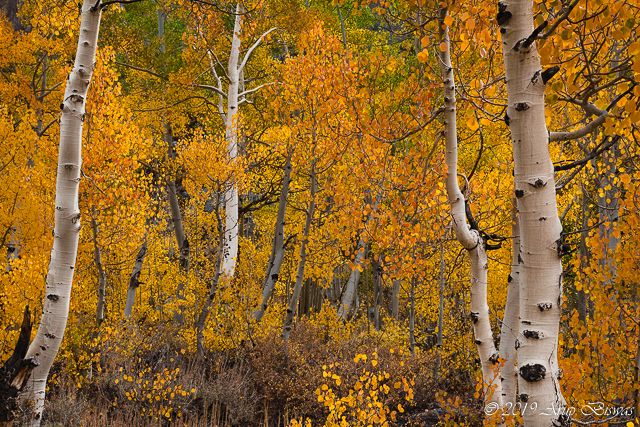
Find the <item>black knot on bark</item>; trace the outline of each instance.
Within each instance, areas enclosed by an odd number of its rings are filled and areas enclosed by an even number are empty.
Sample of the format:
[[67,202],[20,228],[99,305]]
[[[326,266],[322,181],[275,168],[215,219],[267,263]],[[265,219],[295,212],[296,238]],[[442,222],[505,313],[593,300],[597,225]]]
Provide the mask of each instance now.
[[546,374],[546,368],[540,364],[529,364],[522,366],[519,370],[520,375],[525,381],[530,382],[538,382],[545,378]]
[[471,318],[473,323],[476,323],[478,321],[479,313],[473,312],[470,313],[470,318]]
[[489,361],[493,364],[495,365],[495,364],[499,363],[499,353],[495,352],[489,357]]
[[548,302],[538,303],[537,305],[540,311],[546,311],[551,310],[552,306],[552,303]]
[[520,347],[520,341],[517,339],[516,339],[515,344],[515,348],[517,351]]
[[496,15],[496,19],[499,25],[501,26],[505,23],[512,17],[512,13],[508,11],[506,11],[507,6],[503,3],[499,1],[498,8],[498,14]]
[[542,332],[533,330],[525,330],[524,329],[523,334],[526,338],[533,339],[539,339],[543,337],[544,335]]
[[526,102],[519,102],[521,103],[516,103],[515,108],[515,110],[520,112],[528,110],[530,107],[528,103]]
[[508,115],[509,114],[505,114],[504,119],[506,125],[509,126],[510,126],[510,119]]
[[512,275],[510,273],[508,276],[508,283],[510,283],[513,279]]
[[52,301],[57,301],[59,300],[59,296],[54,294],[49,294],[48,296],[47,294],[47,299],[51,300]]
[[527,402],[529,397],[528,395],[523,393],[524,394],[520,394],[520,401],[523,402]]
[[562,258],[565,255],[569,254],[571,251],[571,249],[569,245],[565,243],[562,239],[558,239],[555,243],[556,243],[556,248],[558,253],[558,257]]
[[529,185],[535,188],[540,188],[546,185],[546,183],[540,178],[536,178],[533,183],[529,182]]
[[520,198],[524,196],[524,191],[519,189],[515,191],[516,198]]

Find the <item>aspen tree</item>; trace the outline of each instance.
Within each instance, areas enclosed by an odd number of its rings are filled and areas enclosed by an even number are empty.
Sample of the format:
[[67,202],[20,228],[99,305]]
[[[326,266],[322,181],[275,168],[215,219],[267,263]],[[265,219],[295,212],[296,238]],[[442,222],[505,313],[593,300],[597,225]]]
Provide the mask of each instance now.
[[526,411],[523,415],[525,426],[552,426],[564,421],[562,413],[565,403],[560,387],[557,360],[558,334],[562,300],[562,270],[561,257],[564,246],[561,236],[562,228],[557,211],[554,170],[548,149],[549,135],[545,120],[545,82],[535,40],[537,35],[533,25],[533,2],[529,0],[507,0],[500,3],[497,19],[501,27],[508,102],[507,113],[514,158],[515,193],[518,207],[521,249],[519,259],[519,333],[516,343],[519,378],[518,389],[521,400],[537,404],[538,411]]
[[444,117],[445,161],[447,168],[446,187],[450,205],[453,228],[457,239],[460,243],[469,253],[471,264],[471,317],[473,324],[474,334],[482,367],[484,396],[486,401],[501,404],[502,398],[502,391],[500,381],[493,369],[498,362],[498,354],[494,345],[489,316],[489,308],[487,304],[487,283],[488,263],[486,251],[486,243],[477,229],[473,228],[467,223],[466,212],[466,201],[458,185],[457,168],[458,155],[457,146],[457,123],[455,84],[453,68],[451,64],[449,31],[445,21],[448,16],[448,8],[442,8],[439,15],[440,65],[444,89],[444,100],[445,106]]
[[62,105],[60,121],[60,137],[55,204],[54,242],[48,271],[42,315],[36,335],[28,350],[26,358],[34,357],[40,363],[34,370],[23,398],[34,402],[32,426],[39,426],[44,406],[47,376],[62,342],[67,320],[72,283],[74,275],[80,228],[80,213],[78,205],[78,194],[80,178],[82,139],[82,132],[87,94],[94,69],[101,15],[101,4],[88,0],[84,0],[82,8],[80,31],[74,66],[68,77]]

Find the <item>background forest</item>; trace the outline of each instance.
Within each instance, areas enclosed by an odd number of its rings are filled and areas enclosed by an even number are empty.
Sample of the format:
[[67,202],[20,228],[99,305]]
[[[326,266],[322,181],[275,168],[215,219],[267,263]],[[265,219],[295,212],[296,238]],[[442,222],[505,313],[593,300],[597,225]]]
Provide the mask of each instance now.
[[[512,103],[505,71],[512,5],[528,1],[492,2],[257,0],[240,1],[154,0],[86,2],[6,0],[0,23],[0,247],[0,365],[11,360],[27,304],[34,327],[61,302],[70,304],[64,337],[48,332],[46,345],[32,332],[25,335],[43,350],[60,346],[52,367],[31,366],[36,398],[21,399],[12,416],[29,425],[134,425],[351,426],[524,424],[528,426],[558,425],[514,415],[501,421],[483,408],[495,400],[508,411],[518,401],[522,410],[532,394],[516,381],[514,351],[532,331],[507,323],[507,295],[518,301],[516,276],[531,254],[520,247],[518,206],[541,187],[555,195],[561,234],[551,239],[561,273],[551,281],[559,290],[557,336],[534,336],[553,348],[549,361],[560,389],[552,398],[577,412],[556,416],[560,424],[636,425],[640,400],[639,183],[640,10],[634,2],[598,0],[535,0],[529,4],[533,32],[515,45],[543,66],[522,89],[541,88],[541,103]],[[542,137],[552,165],[550,180],[519,188],[514,111],[545,110]],[[70,297],[48,290],[61,281],[51,250],[57,238],[61,172],[66,168],[77,174],[77,256],[64,271],[74,285]],[[85,98],[71,91],[77,71],[90,82],[78,122],[82,145],[81,168],[57,160],[67,133],[63,117]],[[91,15],[97,19],[95,63],[79,64],[94,42],[83,41]],[[486,279],[479,279],[474,261],[478,246],[484,250]],[[533,234],[543,235],[552,218],[539,210]],[[528,280],[535,284],[547,275],[544,264]],[[494,391],[510,367],[503,398]],[[459,226],[478,237],[475,245],[466,243]]]

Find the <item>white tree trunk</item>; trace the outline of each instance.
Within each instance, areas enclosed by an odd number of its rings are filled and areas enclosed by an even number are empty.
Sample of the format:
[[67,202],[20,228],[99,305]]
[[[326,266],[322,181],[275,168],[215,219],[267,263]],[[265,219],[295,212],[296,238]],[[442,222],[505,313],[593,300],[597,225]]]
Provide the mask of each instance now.
[[475,340],[480,358],[483,376],[483,385],[485,401],[501,404],[502,396],[501,382],[494,368],[498,361],[498,354],[495,348],[491,329],[489,308],[487,304],[487,281],[488,265],[485,244],[478,231],[471,229],[466,220],[465,199],[459,188],[457,178],[457,120],[454,73],[450,57],[450,43],[448,29],[444,22],[448,12],[446,8],[442,8],[440,13],[439,22],[439,34],[441,43],[445,43],[447,49],[440,54],[441,73],[443,78],[445,110],[444,116],[445,126],[445,160],[447,167],[446,185],[450,206],[454,232],[458,241],[469,253],[471,264],[471,316],[473,324]]
[[544,97],[545,85],[533,27],[533,0],[505,0],[499,4],[498,21],[501,27],[508,99],[507,115],[511,133],[515,165],[515,184],[520,224],[521,251],[520,256],[520,323],[517,344],[520,400],[531,405],[535,402],[538,410],[524,412],[525,427],[548,427],[566,422],[566,416],[560,414],[565,404],[558,381],[560,373],[557,364],[557,347],[562,298],[562,273],[561,256],[566,247],[561,240],[562,229],[557,210],[554,171],[548,148],[549,136],[546,125]]
[[[227,95],[226,134],[227,148],[229,160],[233,162],[237,157],[238,153],[237,134],[238,104],[238,92],[240,80],[239,60],[241,43],[243,14],[244,10],[240,3],[237,3],[235,21],[230,55],[228,65],[228,71],[229,83]],[[231,182],[228,187],[225,197],[225,209],[226,213],[225,226],[225,246],[222,271],[229,280],[234,276],[237,261],[239,240],[238,232],[239,228],[239,200],[236,182]]]
[[510,403],[515,405],[516,399],[518,378],[517,367],[517,353],[515,348],[515,344],[519,330],[519,289],[520,285],[519,262],[520,252],[519,221],[517,215],[517,209],[514,205],[512,212],[512,259],[511,272],[508,279],[508,289],[504,315],[501,329],[500,348],[500,357],[506,361],[501,371],[503,393],[502,394],[504,404]]
[[48,373],[61,344],[67,321],[72,283],[74,275],[80,228],[80,214],[78,204],[78,193],[80,178],[82,139],[82,131],[87,93],[94,68],[101,14],[101,10],[99,6],[94,10],[95,1],[85,0],[82,7],[80,31],[74,66],[68,78],[63,100],[60,122],[60,139],[55,204],[54,241],[46,284],[42,315],[36,336],[30,346],[26,358],[35,357],[39,364],[33,372],[27,392],[23,395],[25,399],[34,401],[32,424],[37,427],[40,423],[44,403]]
[[358,251],[355,257],[354,265],[347,282],[344,293],[343,293],[337,315],[341,319],[346,319],[349,314],[355,298],[357,290],[357,287],[361,273],[359,268],[362,268],[363,262],[366,255],[366,250],[364,241],[361,237],[358,244]]

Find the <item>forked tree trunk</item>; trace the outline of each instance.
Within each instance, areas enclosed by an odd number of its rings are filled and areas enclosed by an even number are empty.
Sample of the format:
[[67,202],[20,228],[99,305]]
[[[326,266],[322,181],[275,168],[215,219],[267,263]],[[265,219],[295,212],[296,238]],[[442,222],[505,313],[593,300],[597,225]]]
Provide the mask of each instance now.
[[315,167],[315,160],[313,160],[311,165],[310,190],[310,199],[304,228],[303,237],[300,248],[300,257],[294,290],[289,302],[283,327],[282,337],[288,341],[292,326],[302,287],[304,276],[306,260],[308,255],[306,248],[310,232],[312,222],[315,211],[315,200],[317,185]]
[[100,5],[94,9],[95,1],[85,0],[82,7],[80,31],[74,66],[68,78],[63,101],[60,122],[60,141],[56,189],[54,239],[44,295],[42,317],[35,337],[25,358],[35,357],[39,364],[34,371],[24,398],[34,402],[32,425],[39,426],[44,404],[47,377],[52,364],[61,344],[67,321],[72,283],[74,275],[80,228],[80,213],[78,205],[78,193],[80,178],[82,131],[87,93],[94,68],[101,14]]
[[518,388],[521,400],[526,400],[530,406],[535,403],[538,408],[555,408],[555,412],[543,410],[523,412],[525,427],[549,427],[567,422],[567,416],[561,413],[565,405],[558,379],[557,348],[562,299],[562,268],[561,259],[565,246],[562,242],[562,229],[557,210],[554,171],[548,148],[549,136],[545,120],[545,82],[548,77],[542,70],[534,34],[533,0],[505,0],[499,3],[498,21],[502,38],[508,101],[507,112],[515,163],[514,177],[520,224],[521,251],[519,260],[520,282],[520,316],[519,337],[516,344],[519,374]]
[[445,161],[447,166],[446,187],[449,200],[454,232],[458,241],[469,253],[471,264],[471,317],[473,324],[475,340],[480,358],[482,368],[484,397],[486,402],[495,402],[501,405],[502,391],[498,373],[494,369],[498,362],[498,358],[493,339],[487,302],[487,284],[488,264],[485,243],[477,230],[471,229],[466,220],[465,199],[459,188],[457,178],[457,121],[454,73],[450,57],[450,44],[448,28],[444,22],[448,12],[446,8],[442,8],[439,17],[439,30],[440,42],[446,46],[446,50],[442,51],[440,55],[441,73],[443,78],[445,110],[444,116],[445,124],[444,134],[446,147],[445,152]]
[[517,210],[514,199],[514,206],[512,209],[512,260],[511,271],[508,278],[508,289],[504,315],[501,329],[500,348],[500,356],[504,361],[504,365],[501,370],[502,384],[503,391],[502,395],[504,404],[510,403],[515,405],[517,390],[518,379],[517,366],[517,356],[515,345],[519,329],[519,294],[520,282],[519,263],[518,261],[520,254],[519,222],[517,214]]
[[284,229],[286,208],[291,177],[291,159],[293,152],[292,148],[287,157],[284,170],[284,175],[277,213],[272,251],[264,282],[262,296],[262,301],[260,305],[256,310],[254,314],[254,319],[259,322],[263,317],[278,279],[281,267],[284,260],[285,253],[284,244]]

